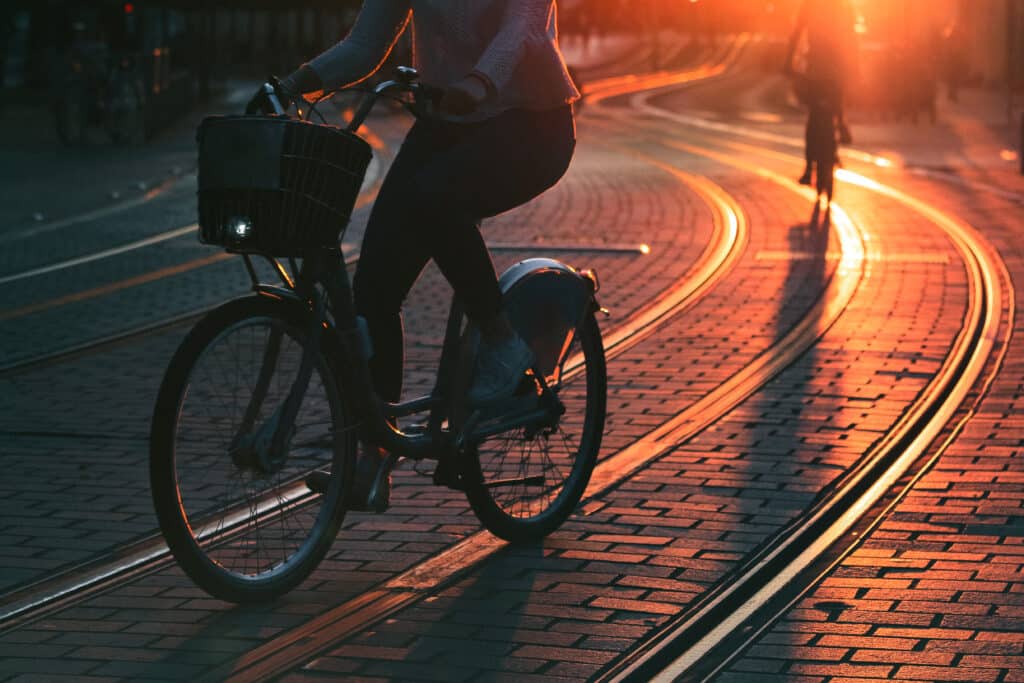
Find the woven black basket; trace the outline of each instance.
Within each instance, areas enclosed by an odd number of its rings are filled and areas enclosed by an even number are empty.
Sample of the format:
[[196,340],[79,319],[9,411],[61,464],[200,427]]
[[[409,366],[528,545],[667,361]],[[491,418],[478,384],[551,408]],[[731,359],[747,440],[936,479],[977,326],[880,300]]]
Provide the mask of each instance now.
[[222,246],[232,251],[280,256],[300,256],[314,248],[337,246],[348,223],[372,155],[370,147],[364,140],[340,128],[283,118],[236,116],[206,118],[199,127],[199,213],[200,241]]

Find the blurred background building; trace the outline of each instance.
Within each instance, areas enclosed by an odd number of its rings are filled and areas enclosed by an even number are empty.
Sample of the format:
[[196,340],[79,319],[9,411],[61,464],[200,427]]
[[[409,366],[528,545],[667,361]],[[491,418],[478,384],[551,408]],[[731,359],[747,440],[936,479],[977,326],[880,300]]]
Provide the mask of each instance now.
[[[147,133],[159,128],[229,78],[257,78],[270,73],[283,73],[345,35],[362,4],[361,0],[135,0],[4,0],[0,13],[0,87],[56,94],[65,84],[88,78],[92,84],[106,86],[119,63],[123,79],[130,69],[139,83]],[[913,57],[919,74],[930,73],[935,81],[951,81],[954,87],[981,85],[1020,88],[1024,80],[1024,0],[852,0],[858,13],[865,76]],[[789,31],[801,0],[559,0],[563,31],[585,40],[598,34],[632,32],[658,38],[662,31],[691,34],[702,40],[717,40],[721,35],[749,31],[783,38]]]

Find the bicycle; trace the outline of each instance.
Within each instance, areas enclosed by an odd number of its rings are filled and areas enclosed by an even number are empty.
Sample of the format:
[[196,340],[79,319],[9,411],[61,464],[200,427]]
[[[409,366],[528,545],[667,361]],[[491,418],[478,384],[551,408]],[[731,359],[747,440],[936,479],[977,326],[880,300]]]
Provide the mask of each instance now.
[[[465,400],[479,333],[452,299],[433,390],[425,396],[393,405],[376,397],[367,362],[373,351],[364,320],[356,315],[340,242],[370,158],[369,145],[355,134],[379,99],[397,99],[416,116],[427,116],[438,91],[418,82],[415,70],[401,67],[395,77],[370,91],[346,129],[311,123],[312,108],[297,119],[285,114],[275,81],[261,86],[261,115],[209,118],[200,128],[200,239],[243,257],[254,293],[224,304],[198,321],[173,356],[161,385],[151,425],[150,485],[160,528],[175,559],[194,582],[215,597],[238,603],[271,600],[299,584],[319,565],[337,535],[349,504],[358,441],[385,448],[391,460],[436,461],[432,482],[462,491],[483,527],[509,542],[534,542],[559,527],[582,499],[600,448],[606,409],[606,366],[597,316],[598,277],[551,259],[527,259],[512,266],[500,278],[507,314],[538,357],[512,398],[495,406],[474,407]],[[267,260],[281,284],[260,283],[253,258]]]

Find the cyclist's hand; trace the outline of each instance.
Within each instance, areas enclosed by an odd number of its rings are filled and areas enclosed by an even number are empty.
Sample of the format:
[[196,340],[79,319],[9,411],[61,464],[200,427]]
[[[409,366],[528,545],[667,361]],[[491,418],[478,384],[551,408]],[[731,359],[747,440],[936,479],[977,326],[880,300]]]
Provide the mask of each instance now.
[[441,109],[443,113],[451,115],[462,116],[473,113],[487,99],[488,93],[485,83],[478,77],[470,75],[447,88],[441,102]]

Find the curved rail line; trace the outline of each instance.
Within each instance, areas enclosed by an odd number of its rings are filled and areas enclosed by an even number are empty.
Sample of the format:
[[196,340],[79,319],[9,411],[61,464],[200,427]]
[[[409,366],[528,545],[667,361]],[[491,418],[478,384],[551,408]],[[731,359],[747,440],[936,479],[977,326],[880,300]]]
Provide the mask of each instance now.
[[[936,446],[929,446],[923,457],[909,466],[905,481],[892,481],[886,492],[895,491],[894,495],[868,508],[867,523],[863,519],[857,521],[852,542],[834,544],[822,554],[826,561],[812,564],[779,593],[785,600],[775,601],[748,620],[752,627],[739,629],[733,635],[743,634],[733,642],[725,642],[717,648],[724,653],[720,659],[711,658],[711,666],[707,666],[697,675],[684,676],[693,679],[709,680],[722,671],[738,658],[769,629],[857,549],[897,506],[935,464],[960,435],[988,395],[1007,358],[1014,329],[1015,311],[1015,295],[1012,286],[1007,286],[1005,336],[1000,341],[1001,348],[994,361],[991,371],[980,387],[970,406]],[[1007,284],[1011,282],[1009,273],[1000,259],[999,265],[1003,267],[1000,279]]]
[[648,90],[658,91],[679,86],[690,86],[722,75],[735,65],[744,50],[753,39],[750,34],[743,34],[728,43],[706,63],[692,69],[660,71],[642,74],[631,74],[603,79],[587,84],[582,91],[586,101],[594,105],[598,105],[609,99]]
[[[729,44],[704,67],[680,71],[663,71],[647,74],[600,79],[589,83],[585,90],[588,99],[597,102],[607,97],[635,92],[641,88],[654,88],[718,76],[735,63],[745,46],[751,39],[748,34]],[[209,311],[209,306],[143,324],[103,337],[86,341],[41,355],[0,364],[0,376],[47,364],[147,335],[197,318]],[[127,288],[177,275],[225,260],[228,256],[221,254],[199,258],[150,273],[92,288],[10,311],[0,312],[0,320],[7,320],[104,295]],[[190,225],[166,231],[160,234],[86,255],[12,274],[0,278],[0,284],[37,277],[183,237],[197,227]],[[91,212],[59,221],[59,227],[84,220],[91,220],[132,206],[107,207],[100,216]],[[382,179],[377,177],[373,186],[357,203],[357,208],[367,205],[376,197]],[[381,150],[387,147],[379,137],[368,131],[376,149]],[[501,245],[491,245],[500,250]]]
[[[840,535],[844,524],[858,516],[871,495],[879,495],[920,455],[911,451],[925,447],[947,422],[979,375],[990,353],[1001,309],[1000,291],[993,273],[1000,272],[971,229],[890,188],[892,197],[921,212],[945,229],[957,245],[971,275],[973,293],[968,324],[961,332],[945,366],[950,369],[934,380],[928,392],[933,401],[921,402],[903,418],[877,453],[849,476],[837,495],[830,496],[831,514],[818,507],[803,519],[804,538],[810,538],[821,525],[831,521],[831,531]],[[428,592],[446,585],[505,545],[483,532],[466,539],[455,547],[355,599],[253,651],[230,668],[214,672],[214,677],[230,676],[232,680],[265,680],[353,633],[422,598]],[[807,345],[793,342],[788,353],[766,355],[759,368],[756,362],[704,400],[695,415],[681,414],[639,442],[600,464],[586,497],[591,498],[680,441],[702,429],[701,411],[708,424],[755,390],[808,348],[807,338],[818,339],[845,308],[840,297],[825,294],[817,305],[834,309],[822,314],[821,322],[793,331],[784,342],[802,339]],[[808,545],[780,575],[777,558],[785,556],[778,547],[748,564],[766,579],[785,583],[797,569],[796,562],[817,555],[818,546]],[[739,623],[739,619],[719,620],[706,602],[698,608],[715,634],[729,634]],[[856,256],[857,265],[846,263],[847,272],[859,269],[858,286],[873,257],[870,244]],[[703,657],[697,647],[710,645],[705,637],[671,665],[688,667],[686,656]],[[659,680],[669,680],[683,674],[687,668],[662,668]],[[696,634],[692,630],[674,633],[679,641],[687,642]],[[638,670],[619,670],[616,679],[628,678]],[[811,197],[791,182],[776,176],[779,182]],[[886,475],[871,485],[880,468]],[[837,225],[849,220],[838,211]],[[844,241],[843,259],[852,256]],[[851,298],[858,287],[848,287],[846,294]],[[729,609],[735,602],[715,601]],[[759,168],[759,174],[772,178],[772,173]],[[770,583],[761,590],[772,593]]]
[[[712,393],[632,446],[602,462],[595,472],[587,497],[598,495],[644,464],[668,451],[675,444],[702,429],[751,394],[801,354],[823,334],[845,309],[863,279],[870,260],[865,257],[865,246],[852,223],[837,207],[835,223],[843,248],[842,261],[813,309],[805,315],[804,320],[778,343]],[[394,578],[379,589],[372,590],[301,627],[255,650],[228,671],[215,672],[216,676],[228,675],[249,680],[271,676],[357,629],[362,628],[423,597],[425,593],[453,580],[505,545],[484,532],[479,532],[436,557]],[[49,602],[21,612],[20,623],[83,597],[81,590],[58,595]],[[658,325],[672,310],[659,312],[653,306],[645,312],[647,326]],[[116,574],[119,581],[154,569],[151,563],[146,569],[140,565],[130,574]],[[97,583],[90,594],[102,588],[113,576],[109,576]],[[706,288],[694,288],[690,298],[698,300]],[[708,183],[703,189],[708,192],[713,186]]]
[[[221,251],[147,273],[0,313],[0,321],[9,320],[163,279],[201,268],[230,259],[234,255]],[[10,373],[40,366],[139,337],[198,318],[211,310],[211,307],[203,307],[133,327],[126,330],[40,355],[0,364],[0,376]],[[1,283],[38,276],[107,258],[175,239],[194,233],[199,227],[195,224],[168,231],[152,237],[55,264],[0,278]],[[374,202],[380,187],[379,181],[357,201],[356,209]],[[353,247],[346,262],[353,265],[358,259],[358,253]]]
[[[1004,305],[1001,282],[1010,282],[1005,264],[994,256],[995,252],[971,226],[905,193],[849,171],[841,170],[838,178],[897,201],[944,231],[961,255],[968,276],[970,299],[964,324],[940,371],[881,443],[861,460],[827,499],[778,534],[776,539],[656,636],[603,674],[600,681],[678,680],[700,677],[708,656],[717,651],[792,582],[805,573],[830,547],[843,542],[844,536],[923,455],[953,417],[979,379],[992,353]],[[706,155],[739,168],[755,169],[734,157],[707,151]],[[661,138],[661,143],[694,152],[694,146]],[[803,163],[799,158],[768,151],[772,155]],[[744,144],[742,152],[765,152]],[[1012,331],[1013,303],[1011,294],[1009,313]],[[792,184],[788,179],[778,175],[779,183]],[[760,169],[761,175],[773,176],[772,172]],[[679,122],[669,111],[664,117]],[[736,651],[731,642],[726,650]]]
[[[855,519],[863,512],[859,505],[848,506],[850,497],[866,486],[869,493],[886,490],[901,470],[898,466],[886,468],[886,475],[871,485],[885,456],[904,445],[927,444],[955,411],[989,356],[1001,308],[990,262],[986,264],[986,250],[975,251],[968,244],[973,236],[970,231],[950,235],[966,252],[962,252],[974,282],[970,322],[962,331],[946,363],[952,370],[934,381],[929,393],[942,399],[939,407],[920,404],[905,416],[877,453],[853,472],[826,505],[810,511],[800,526],[809,529],[804,538],[817,537],[817,527],[830,518],[824,507],[844,513],[834,524],[841,525],[845,519]],[[228,670],[218,670],[215,676],[230,675],[232,680],[265,680],[417,600],[453,580],[504,545],[481,532],[480,538],[470,537],[447,552],[389,581],[381,591],[372,591],[250,653]],[[587,498],[620,480],[624,471],[631,471],[703,428],[679,418],[657,430],[662,438],[650,437],[603,463],[597,470]],[[766,556],[754,557],[752,564],[765,578],[786,582],[786,575],[779,576],[774,560],[780,553],[778,546]],[[808,197],[814,196],[787,179],[760,168],[758,172]],[[870,245],[857,256],[862,275],[876,257]],[[719,633],[730,634],[737,626],[736,620],[717,620]],[[815,340],[827,330],[836,317],[826,316],[825,324],[814,326]],[[907,446],[895,464],[909,464],[917,458]],[[784,361],[773,368],[762,368],[766,381],[788,363]],[[665,670],[659,680],[672,680],[681,672]],[[816,546],[807,547],[799,557],[816,557]],[[837,302],[826,294],[819,305]],[[692,631],[682,635],[680,641],[689,642]],[[789,361],[804,351],[799,347]],[[733,393],[723,384],[723,394]],[[764,383],[755,383],[748,394]],[[641,681],[649,672],[634,677]],[[629,451],[635,456],[627,465]],[[730,610],[736,605],[734,601],[726,606]],[[846,220],[840,213],[836,220]],[[922,429],[921,419],[928,420]]]
[[183,180],[196,177],[196,173],[192,172],[167,179],[153,188],[148,190],[141,196],[112,205],[98,208],[0,235],[0,244],[5,244],[14,241],[38,236],[80,223],[98,220],[148,203],[166,194]]
[[[851,300],[865,276],[870,261],[865,256],[865,244],[857,229],[842,210],[836,207],[835,225],[842,247],[841,261],[825,290],[803,320],[781,339],[716,389],[630,446],[600,462],[595,470],[584,500],[592,500],[628,477],[639,468],[671,451],[677,444],[705,428],[748,397],[810,347],[835,322]],[[305,661],[332,645],[416,602],[456,580],[507,545],[484,530],[469,536],[447,550],[301,626],[253,650],[232,665],[214,671],[204,680],[268,680]]]
[[[747,224],[740,208],[728,195],[706,180],[694,177],[652,159],[652,163],[682,183],[692,183],[693,190],[713,209],[714,231],[711,241],[693,266],[659,297],[628,318],[607,335],[607,357],[613,358],[638,344],[662,324],[667,317],[680,313],[694,304],[729,271],[739,257],[747,240]],[[113,584],[159,569],[171,562],[170,553],[160,537],[154,537],[125,548],[115,555],[81,565],[50,579],[14,591],[0,599],[0,632],[53,611],[68,603],[103,590]]]
[[[636,444],[603,463],[595,473],[588,495],[596,495],[667,449],[675,441],[713,421],[713,414],[728,410],[801,353],[828,328],[819,321],[837,318],[853,294],[864,273],[850,275],[864,266],[863,248],[852,225],[839,211],[836,222],[844,249],[844,260],[818,304],[806,317],[820,323],[798,326],[775,347],[759,356],[754,363],[691,409],[671,420]],[[126,550],[118,562],[84,569],[73,583],[67,575],[35,587],[34,595],[28,596],[24,591],[6,601],[4,630],[101,591],[115,579],[120,582],[164,566],[157,547],[138,547]],[[481,532],[429,562],[399,576],[387,584],[386,589],[418,588],[417,593],[406,598],[416,599],[422,592],[452,579],[486,557],[503,544],[485,538],[488,534]],[[715,273],[713,249],[709,249],[702,261],[686,279],[691,286],[676,293],[682,299],[676,311],[663,299],[627,322],[640,327],[631,344],[625,337],[620,342],[614,333],[608,336],[613,353],[621,352],[641,339],[640,329],[650,328],[699,299],[710,286]],[[343,620],[355,624],[363,624],[382,615],[381,608],[391,605],[395,608],[410,601],[386,599],[367,611],[361,607],[377,601],[378,596],[368,594],[326,616],[329,620],[340,611],[347,614]],[[721,216],[727,216],[731,200],[707,181],[697,180],[703,194],[716,197]],[[744,229],[741,212],[733,208],[732,217],[724,222],[738,245],[737,229]],[[365,618],[353,620],[352,608]],[[693,286],[696,280],[703,280],[703,285]]]
[[[162,279],[207,266],[230,257],[222,252],[218,257],[204,256],[139,275],[10,310],[0,312],[0,321],[13,319]],[[197,234],[199,224],[193,223],[167,230],[160,233],[72,258],[5,275],[0,278],[0,285],[35,278],[103,260],[192,235]],[[163,194],[154,189],[143,198],[99,210],[82,213],[37,228],[43,232],[105,217],[143,204]],[[355,205],[356,210],[373,203],[383,182],[382,161],[375,155],[368,174],[369,184],[360,195]],[[118,339],[134,336],[167,325],[172,321],[206,312],[204,309],[195,313],[184,314],[128,330],[118,335]],[[45,362],[49,356],[59,357],[82,349],[76,346],[74,351],[62,350],[48,355],[0,366],[0,373],[22,366]],[[388,156],[386,143],[371,129],[364,127],[362,134],[378,152]],[[20,233],[0,237],[0,243],[19,236],[35,236],[35,231],[25,231],[24,235]],[[110,338],[104,338],[90,343],[101,346],[110,342]],[[194,173],[184,177],[196,178]]]
[[[666,110],[651,103],[651,99],[679,90],[671,84],[642,91],[633,90],[630,104],[633,109],[657,117],[670,119],[687,126],[737,136],[803,151],[804,141],[800,138],[734,124]],[[898,163],[887,157],[854,148],[842,148],[839,153],[844,160],[859,162],[882,169],[898,169],[910,174],[970,189],[980,190],[1009,201],[1024,205],[1024,194],[1005,189],[991,184],[963,178],[912,165]],[[719,78],[726,75],[725,70],[720,70],[709,77],[683,85],[688,87],[709,82],[713,78]]]
[[[197,179],[197,173],[194,169],[186,173],[175,172],[175,175],[144,191],[142,195],[113,204],[84,211],[57,219],[22,228],[0,235],[0,245],[15,241],[34,237],[82,223],[99,220],[146,204],[167,194],[183,181]],[[382,149],[386,146],[377,134],[364,127],[363,134],[375,149]],[[342,112],[342,116],[351,116],[351,109]],[[370,170],[375,182],[379,179]]]

